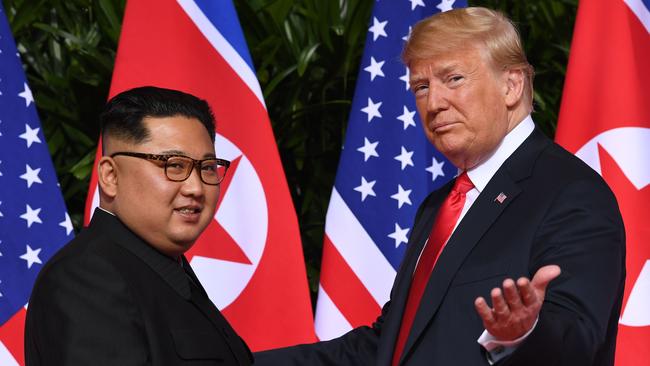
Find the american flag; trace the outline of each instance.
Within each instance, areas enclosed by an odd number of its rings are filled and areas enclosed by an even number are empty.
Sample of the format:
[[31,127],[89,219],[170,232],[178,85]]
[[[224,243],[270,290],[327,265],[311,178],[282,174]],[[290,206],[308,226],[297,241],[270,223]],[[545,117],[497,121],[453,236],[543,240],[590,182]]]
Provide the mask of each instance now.
[[32,93],[26,81],[19,56],[3,9],[0,3],[0,365],[23,364],[23,326],[26,306],[35,279],[41,267],[59,248],[73,237],[73,227],[62,197],[54,169],[36,110]]
[[458,171],[426,139],[419,123],[413,96],[409,90],[409,72],[400,60],[401,51],[414,23],[435,13],[467,5],[465,1],[400,0],[376,2],[371,17],[345,141],[327,214],[321,275],[315,323],[317,336],[322,340],[334,338],[357,326],[370,324],[380,312],[381,307],[389,298],[389,293],[398,267],[404,254],[417,208],[426,195],[452,178]]

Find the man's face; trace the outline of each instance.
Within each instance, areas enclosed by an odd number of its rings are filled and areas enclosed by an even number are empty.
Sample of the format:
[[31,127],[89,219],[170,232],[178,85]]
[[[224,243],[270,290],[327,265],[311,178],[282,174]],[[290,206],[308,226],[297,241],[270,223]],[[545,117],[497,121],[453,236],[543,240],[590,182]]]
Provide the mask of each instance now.
[[[194,169],[186,181],[178,182],[170,181],[165,175],[163,162],[147,160],[128,156],[114,156],[117,178],[116,192],[112,208],[115,214],[133,231],[151,245],[163,253],[175,257],[188,250],[213,218],[219,194],[219,186],[207,185],[201,181],[198,170]],[[181,116],[160,118],[146,118],[142,121],[150,133],[150,138],[144,142],[135,144],[118,141],[112,141],[106,155],[119,151],[126,151],[155,154],[175,154],[184,155],[197,160],[211,157],[215,157],[214,146],[206,129],[198,120]]]
[[466,49],[449,52],[434,58],[412,61],[410,67],[410,83],[416,99],[416,105],[422,121],[425,133],[430,142],[458,168],[464,170],[471,168],[487,159],[496,149],[503,138],[520,121],[509,121],[508,110],[505,97],[508,92],[507,71],[496,71],[478,47],[470,47]]

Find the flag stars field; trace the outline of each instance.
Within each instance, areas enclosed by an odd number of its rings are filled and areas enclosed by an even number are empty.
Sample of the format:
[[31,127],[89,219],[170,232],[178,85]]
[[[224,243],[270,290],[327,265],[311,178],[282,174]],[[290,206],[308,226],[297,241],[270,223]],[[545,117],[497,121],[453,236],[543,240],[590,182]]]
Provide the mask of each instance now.
[[31,245],[26,245],[26,250],[25,254],[22,255],[18,258],[25,260],[28,268],[31,268],[34,263],[42,264],[42,262],[40,258],[39,257],[40,251],[41,253],[41,248],[33,249],[29,246]]
[[380,36],[387,37],[388,37],[387,32],[386,34],[385,28],[388,22],[389,21],[385,21],[381,22],[375,17],[373,17],[373,24],[369,29],[369,33],[370,31],[373,35],[373,41],[376,41]]
[[24,133],[18,136],[25,140],[28,148],[34,143],[40,143],[42,142],[38,135],[40,128],[34,128],[32,129],[28,124],[24,124],[26,128]]
[[409,241],[408,240],[407,236],[410,229],[411,228],[401,228],[399,224],[395,222],[395,231],[389,234],[388,237],[394,240],[395,244],[395,248],[398,248],[402,243],[406,243]]
[[37,223],[42,224],[42,220],[40,219],[39,215],[41,211],[41,208],[33,209],[27,203],[26,208],[26,212],[19,217],[27,221],[27,227],[30,228],[33,223]]
[[445,175],[443,168],[445,162],[443,161],[438,162],[435,157],[432,157],[432,165],[425,169],[428,172],[432,174],[432,181],[435,181],[437,177],[444,177]]
[[416,7],[420,6],[425,7],[423,0],[409,0],[411,3],[411,10],[415,10],[416,8]]
[[415,110],[413,111],[409,111],[409,110],[405,104],[403,107],[403,112],[399,117],[398,115],[397,119],[403,122],[403,129],[405,130],[410,126],[411,126],[415,127],[416,125],[414,118],[415,114],[416,114]]
[[384,77],[385,77],[384,72],[383,74],[382,68],[386,61],[382,61],[378,62],[372,56],[370,62],[372,63],[364,69],[366,71],[370,73],[371,82],[372,81],[374,81],[375,77],[379,76]]
[[376,183],[376,180],[370,182],[366,181],[365,177],[361,176],[361,185],[357,186],[354,190],[361,193],[361,199],[362,203],[368,196],[371,196],[376,197],[376,193],[374,192],[373,188]]
[[64,228],[66,232],[66,235],[70,235],[72,233],[73,229],[73,225],[71,221],[71,219],[68,213],[66,211],[64,221],[60,222],[59,225],[60,226]]
[[24,91],[23,91],[17,95],[25,99],[25,107],[27,107],[32,103],[34,102],[33,96],[31,90],[25,82],[24,85]]
[[25,180],[29,189],[31,187],[33,183],[37,183],[41,184],[43,183],[38,174],[41,170],[40,168],[34,169],[32,169],[27,163],[26,166],[26,171],[22,176],[21,174],[20,178]]
[[405,84],[405,90],[408,91],[410,87],[410,71],[408,67],[405,67],[405,74],[400,77],[399,80],[403,81]]
[[402,145],[401,149],[401,153],[393,158],[401,163],[401,168],[402,172],[407,166],[414,166],[414,164],[412,158],[414,151],[407,151]]
[[445,12],[451,10],[454,4],[455,0],[441,0],[439,4],[440,5],[435,6],[442,12]]
[[381,119],[382,116],[379,110],[382,104],[382,102],[374,103],[370,97],[368,97],[368,105],[365,107],[361,109],[361,111],[367,114],[367,118],[368,122],[371,122],[373,118],[377,117]]
[[398,186],[398,192],[390,196],[397,201],[398,207],[399,208],[403,208],[401,207],[405,204],[412,205],[412,203],[410,199],[410,195],[412,191],[413,190],[405,190],[399,183]]
[[363,146],[358,148],[357,151],[362,152],[364,155],[364,161],[368,161],[369,158],[374,156],[375,157],[379,157],[379,156],[376,150],[379,143],[377,140],[377,142],[373,142],[371,143],[368,139],[364,137],[364,144]]

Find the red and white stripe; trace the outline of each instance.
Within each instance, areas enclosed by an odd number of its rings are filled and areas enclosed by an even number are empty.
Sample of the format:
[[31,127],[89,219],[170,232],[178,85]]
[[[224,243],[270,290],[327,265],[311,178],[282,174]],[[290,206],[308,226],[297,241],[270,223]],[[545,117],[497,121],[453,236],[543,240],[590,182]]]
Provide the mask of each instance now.
[[337,337],[358,326],[371,324],[380,313],[382,307],[389,297],[396,272],[335,188],[331,197],[326,219],[325,234],[318,301],[316,309],[315,322],[316,333],[320,340],[327,340]]

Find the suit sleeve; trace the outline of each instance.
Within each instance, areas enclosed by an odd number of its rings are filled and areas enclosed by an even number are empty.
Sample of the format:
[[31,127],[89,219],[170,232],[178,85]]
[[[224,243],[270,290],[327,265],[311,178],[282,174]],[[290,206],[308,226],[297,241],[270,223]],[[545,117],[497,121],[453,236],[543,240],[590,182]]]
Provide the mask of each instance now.
[[384,315],[390,305],[390,301],[382,308],[382,314],[371,327],[365,326],[359,327],[352,330],[340,337],[332,340],[278,349],[255,353],[255,366],[272,366],[279,365],[290,366],[313,365],[319,366],[334,365],[356,365],[360,366],[373,365],[376,358],[377,346]]
[[[333,340],[278,349],[255,353],[255,365],[266,366],[284,365],[289,366],[312,365],[321,366],[334,365],[373,365],[376,361],[378,344],[386,314],[390,311],[391,301],[388,301],[382,308],[381,313],[371,327],[365,326],[355,328],[342,336]],[[427,225],[422,220],[424,208],[431,204],[433,193],[419,207],[414,220],[415,225]],[[401,267],[397,272],[398,278],[402,272]],[[392,298],[395,287],[390,293]],[[416,255],[420,253],[412,253]]]
[[572,183],[563,189],[555,198],[535,236],[535,242],[531,258],[530,274],[534,274],[541,266],[555,263],[561,267],[563,273],[549,285],[536,328],[511,356],[498,365],[560,365],[575,366],[599,364],[613,364],[613,359],[609,362],[603,358],[613,358],[613,353],[598,354],[607,341],[615,338],[625,279],[625,234],[623,224],[615,198],[603,181],[587,180]]
[[97,256],[88,255],[80,257],[63,258],[49,266],[41,275],[34,289],[28,310],[25,339],[26,366],[52,365],[120,365],[125,366],[150,364],[148,348],[138,308],[133,302],[125,281],[115,268]]

